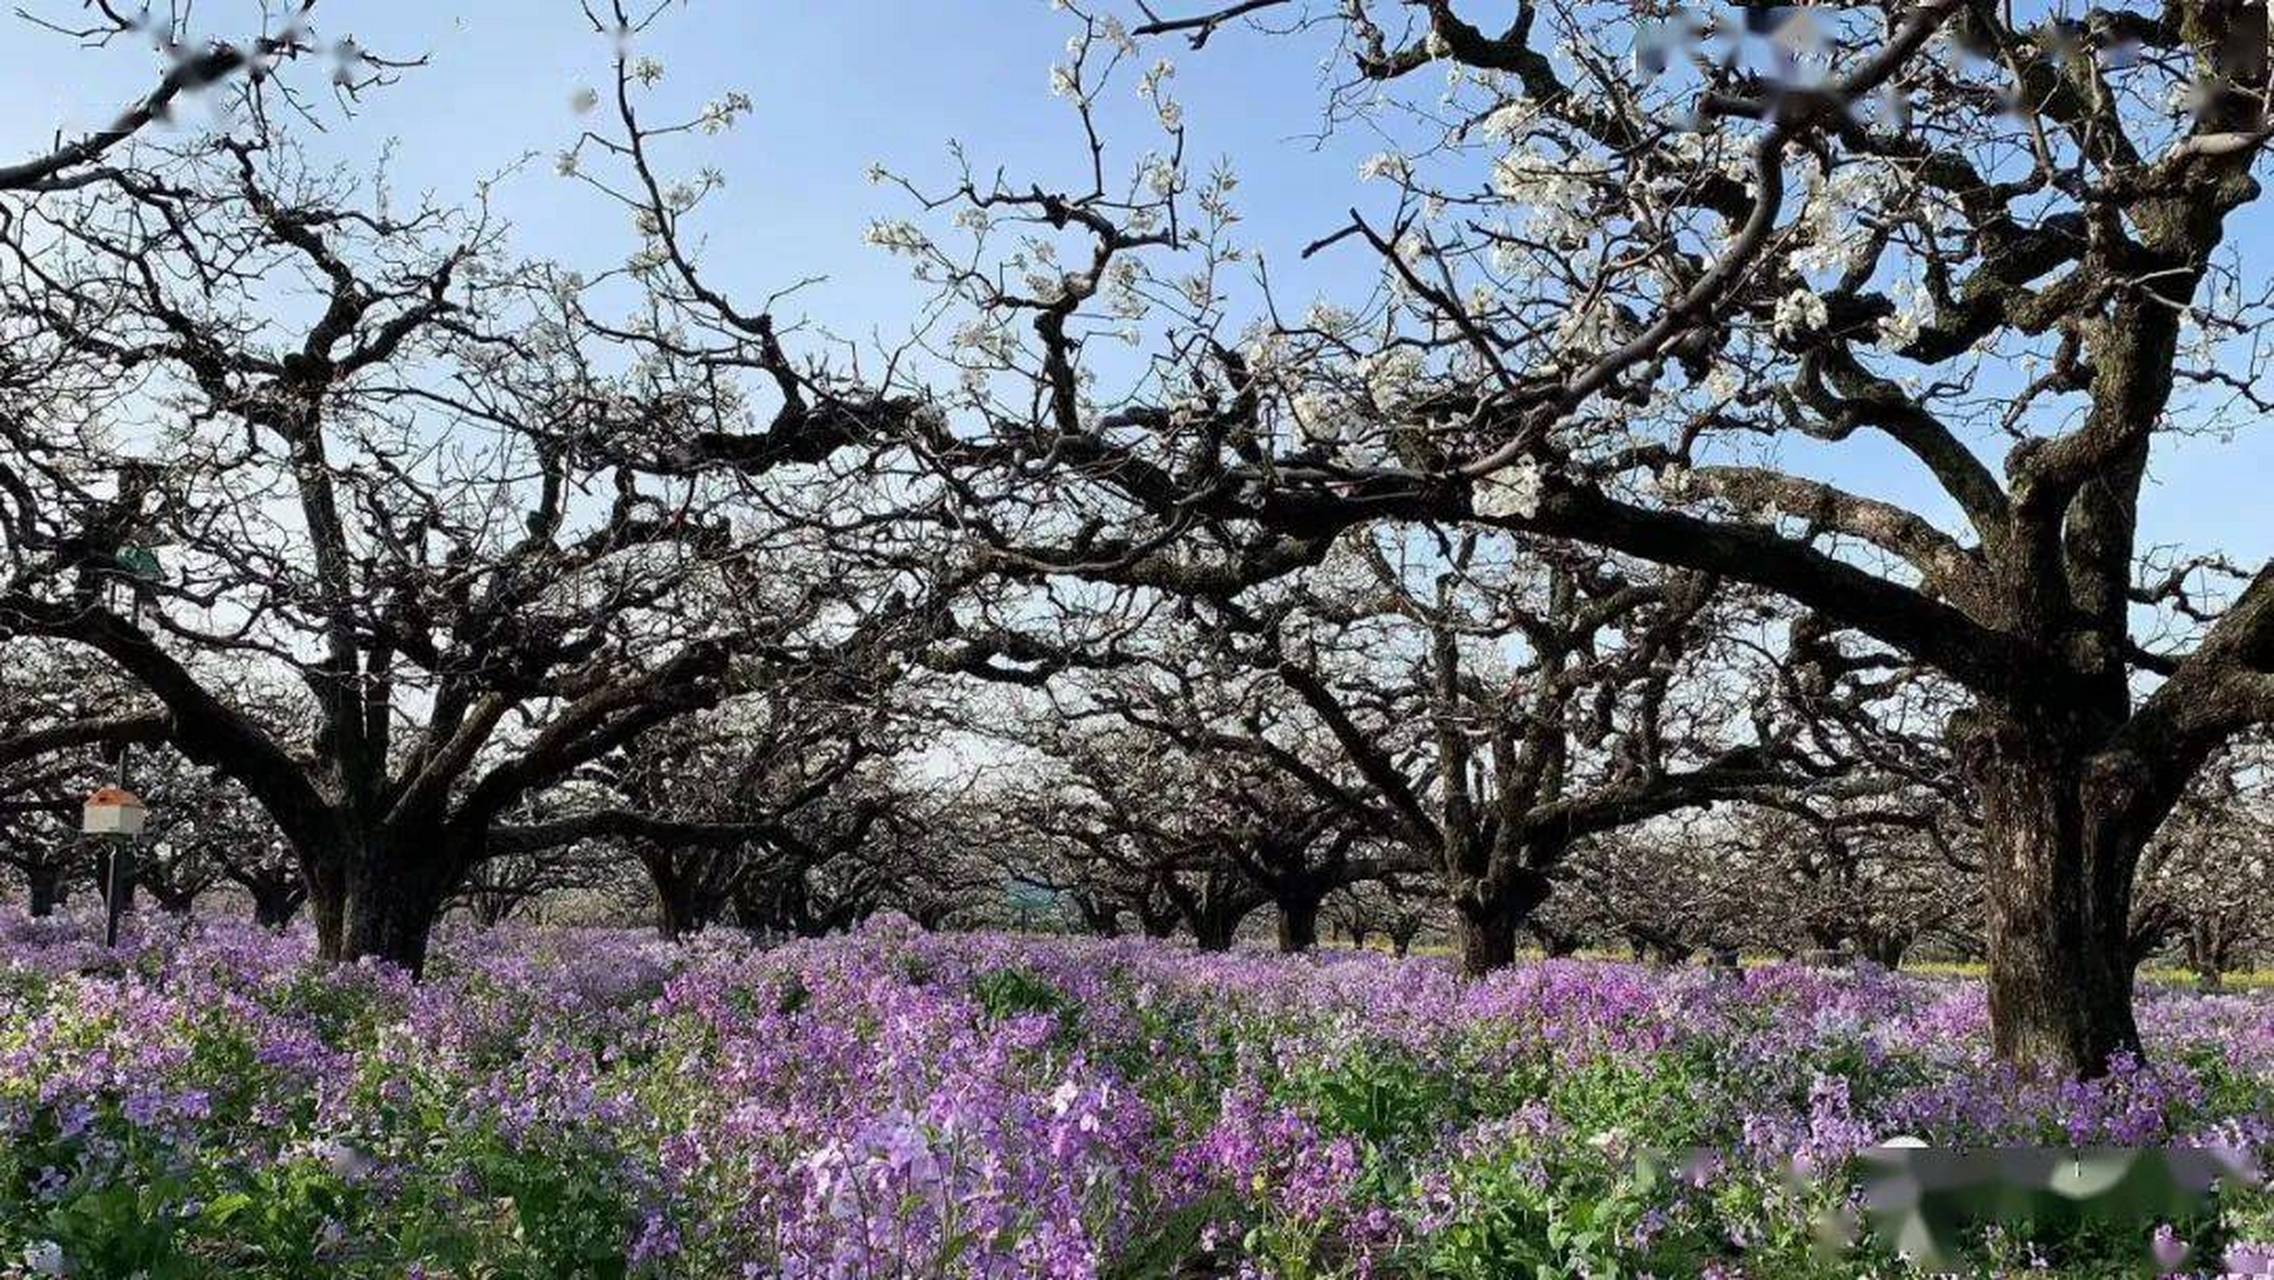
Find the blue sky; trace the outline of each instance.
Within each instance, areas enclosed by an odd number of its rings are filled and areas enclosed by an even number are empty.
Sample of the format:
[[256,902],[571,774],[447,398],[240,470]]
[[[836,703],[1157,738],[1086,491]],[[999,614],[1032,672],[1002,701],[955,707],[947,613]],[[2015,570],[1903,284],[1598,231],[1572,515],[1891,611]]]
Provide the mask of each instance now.
[[[710,265],[724,283],[757,294],[812,274],[829,278],[802,298],[802,308],[843,338],[898,337],[924,293],[900,262],[861,242],[869,219],[913,212],[899,192],[870,185],[865,172],[876,161],[921,180],[951,173],[945,143],[961,138],[978,164],[1044,180],[1078,174],[1084,158],[1071,114],[1049,93],[1048,72],[1073,28],[1043,0],[699,0],[670,12],[640,48],[665,66],[660,102],[689,110],[733,88],[753,98],[755,111],[729,134],[688,143],[674,166],[716,165],[729,184],[706,210]],[[317,6],[323,35],[349,34],[382,53],[431,55],[432,64],[370,98],[352,120],[325,114],[332,135],[320,148],[365,168],[391,139],[396,190],[462,201],[482,177],[528,162],[493,188],[493,206],[514,225],[518,250],[589,268],[619,261],[635,242],[622,213],[554,172],[552,158],[579,128],[569,100],[579,86],[605,86],[613,43],[591,32],[572,0],[325,0]],[[1286,298],[1372,276],[1357,252],[1299,267],[1298,247],[1341,224],[1360,161],[1380,143],[1352,129],[1317,143],[1322,92],[1316,42],[1296,46],[1227,29],[1200,55],[1173,41],[1158,47],[1178,63],[1176,90],[1191,123],[1196,169],[1222,153],[1236,158],[1246,241],[1262,249]],[[2232,443],[2181,439],[2161,448],[2143,522],[2147,540],[2226,552],[2248,564],[2274,556],[2274,526],[2264,495],[2274,472],[2274,431],[2254,427]],[[131,47],[86,54],[10,19],[0,30],[0,155],[12,159],[42,147],[52,131],[98,125],[150,80],[153,58]],[[1891,447],[1844,449],[1830,465],[1845,484],[1894,497],[1917,497],[1925,488]],[[1104,96],[1108,140],[1128,138],[1124,163],[1159,136],[1129,77]],[[197,12],[203,30],[235,34],[250,4],[206,2]],[[2255,248],[2274,247],[2274,230],[2249,230],[2246,210],[2237,229]],[[39,12],[69,20],[79,6],[54,0]]]

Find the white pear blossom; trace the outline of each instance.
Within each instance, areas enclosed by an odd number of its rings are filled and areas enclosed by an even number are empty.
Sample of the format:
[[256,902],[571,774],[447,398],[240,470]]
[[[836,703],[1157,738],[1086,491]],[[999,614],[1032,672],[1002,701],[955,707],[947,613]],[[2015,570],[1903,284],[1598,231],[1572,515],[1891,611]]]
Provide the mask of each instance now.
[[1241,348],[1241,357],[1251,377],[1260,380],[1268,380],[1281,371],[1287,360],[1287,344],[1285,338],[1276,332],[1264,331],[1251,337]]
[[1322,300],[1313,303],[1306,313],[1304,320],[1304,326],[1334,337],[1346,337],[1356,325],[1356,317],[1347,309]]
[[1339,397],[1315,391],[1303,391],[1290,401],[1290,409],[1304,438],[1312,443],[1329,445],[1340,442],[1344,433],[1344,422],[1348,415],[1348,407]]
[[572,93],[570,103],[572,110],[578,114],[588,113],[598,105],[599,96],[596,90],[588,86],[579,88]]
[[1558,324],[1553,336],[1554,346],[1558,353],[1578,356],[1583,358],[1596,356],[1612,349],[1630,336],[1631,326],[1619,312],[1604,299],[1596,296],[1585,305],[1568,310]]
[[1371,156],[1360,165],[1359,176],[1362,181],[1390,180],[1403,183],[1410,175],[1410,165],[1405,156],[1395,152],[1382,152]]
[[1896,282],[1891,291],[1896,307],[1895,311],[1878,322],[1878,345],[1887,350],[1899,350],[1915,341],[1934,314],[1933,298],[1913,280],[1904,279]]
[[1158,101],[1162,94],[1165,83],[1176,75],[1175,65],[1165,58],[1157,61],[1141,78],[1137,87],[1140,96],[1149,101]]
[[882,248],[897,255],[920,256],[931,248],[930,242],[920,229],[908,221],[899,219],[884,219],[871,222],[864,233],[864,242]]
[[752,100],[741,92],[730,92],[722,98],[707,104],[694,122],[704,134],[715,135],[733,127],[738,117],[752,111]]
[[1361,361],[1361,372],[1366,382],[1368,394],[1376,405],[1383,408],[1391,408],[1408,399],[1425,369],[1421,353],[1409,347],[1395,347],[1374,354]]
[[1538,514],[1544,491],[1544,475],[1536,461],[1527,458],[1492,474],[1479,478],[1472,487],[1472,509],[1481,517],[1499,519],[1530,519]]
[[1825,326],[1828,322],[1828,312],[1822,297],[1812,289],[1805,287],[1795,289],[1778,301],[1774,315],[1774,330],[1778,337],[1789,337]]
[[1503,104],[1487,116],[1481,127],[1484,136],[1491,140],[1504,143],[1511,142],[1521,134],[1539,114],[1538,104],[1528,98],[1519,96]]
[[1801,222],[1809,242],[1793,255],[1794,265],[1801,271],[1811,273],[1842,270],[1847,266],[1856,242],[1850,231],[1859,213],[1884,209],[1898,194],[1895,175],[1891,169],[1865,160],[1841,166],[1828,180],[1811,179]]
[[1594,181],[1601,172],[1578,165],[1572,159],[1545,154],[1528,145],[1519,145],[1495,162],[1491,179],[1494,190],[1506,200],[1525,206],[1534,232],[1550,238],[1584,236],[1593,230],[1592,220],[1584,212],[1593,201]]
[[643,56],[633,66],[633,76],[644,86],[653,86],[663,78],[664,70],[662,63],[655,58]]

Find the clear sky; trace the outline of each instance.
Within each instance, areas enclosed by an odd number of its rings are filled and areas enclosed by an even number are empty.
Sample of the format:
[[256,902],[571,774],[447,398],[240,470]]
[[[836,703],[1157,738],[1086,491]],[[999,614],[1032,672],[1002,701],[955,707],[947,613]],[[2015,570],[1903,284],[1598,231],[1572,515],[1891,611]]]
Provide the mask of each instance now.
[[[814,274],[828,279],[802,297],[802,308],[841,337],[899,336],[927,291],[907,278],[905,263],[861,242],[870,218],[911,214],[906,197],[865,177],[874,162],[921,180],[951,173],[945,143],[960,138],[977,164],[1043,180],[1077,176],[1085,159],[1071,113],[1049,91],[1049,72],[1073,27],[1044,0],[694,0],[669,12],[639,51],[663,62],[662,103],[692,109],[732,88],[750,95],[756,110],[729,134],[688,143],[675,166],[715,165],[729,184],[705,210],[709,263],[723,281],[756,294]],[[493,206],[514,224],[518,250],[590,269],[619,261],[636,243],[622,213],[554,172],[553,159],[579,128],[570,100],[580,86],[605,86],[613,42],[590,31],[574,0],[320,0],[319,30],[394,56],[428,54],[432,64],[369,98],[352,120],[324,112],[332,137],[320,148],[364,167],[392,140],[391,182],[402,193],[431,190],[440,202],[462,201],[482,178],[522,165],[493,188]],[[1342,225],[1360,163],[1380,142],[1352,129],[1318,142],[1321,49],[1229,30],[1196,55],[1174,40],[1158,48],[1177,62],[1176,90],[1192,128],[1194,168],[1229,154],[1239,170],[1245,241],[1264,250],[1283,297],[1373,278],[1373,265],[1358,251],[1298,265],[1299,246]],[[2273,556],[2274,427],[2253,426],[2232,442],[2178,441],[2160,450],[2143,523],[2148,540],[2224,551],[2249,565]],[[68,39],[0,18],[0,159],[15,160],[44,146],[57,127],[71,132],[104,122],[149,81],[156,62],[146,49],[77,53]],[[1844,449],[1834,466],[1842,483],[1892,497],[1923,499],[1929,489],[1892,448]],[[1126,137],[1125,163],[1160,136],[1130,77],[1104,96],[1108,141]],[[234,35],[246,29],[251,0],[206,0],[196,11],[198,31]],[[2274,199],[2240,215],[2235,231],[2274,259]],[[66,21],[78,15],[75,0],[31,0],[35,12]]]

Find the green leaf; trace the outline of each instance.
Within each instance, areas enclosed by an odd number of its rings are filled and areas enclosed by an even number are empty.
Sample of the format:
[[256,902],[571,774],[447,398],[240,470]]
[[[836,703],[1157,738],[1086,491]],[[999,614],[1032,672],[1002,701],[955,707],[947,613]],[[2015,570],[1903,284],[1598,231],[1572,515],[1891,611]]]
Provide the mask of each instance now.
[[231,1192],[216,1197],[205,1204],[203,1217],[215,1226],[225,1225],[240,1213],[252,1207],[255,1202],[251,1196],[243,1192]]

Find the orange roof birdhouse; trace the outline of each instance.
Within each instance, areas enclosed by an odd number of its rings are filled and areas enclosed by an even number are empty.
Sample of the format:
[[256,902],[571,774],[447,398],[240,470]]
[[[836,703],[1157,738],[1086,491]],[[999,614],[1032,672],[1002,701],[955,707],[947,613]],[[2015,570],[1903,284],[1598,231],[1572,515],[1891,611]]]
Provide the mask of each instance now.
[[92,793],[84,803],[82,829],[87,834],[112,836],[133,837],[141,834],[147,814],[146,805],[132,793],[117,786],[104,786]]

